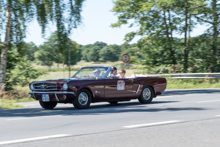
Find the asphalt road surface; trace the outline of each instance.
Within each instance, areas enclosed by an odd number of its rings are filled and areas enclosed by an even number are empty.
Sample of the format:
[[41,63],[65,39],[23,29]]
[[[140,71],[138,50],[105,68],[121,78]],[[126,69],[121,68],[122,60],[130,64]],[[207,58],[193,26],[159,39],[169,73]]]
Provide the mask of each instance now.
[[220,147],[220,89],[195,89],[193,90],[168,90],[161,96],[153,100],[151,104],[141,104],[136,100],[128,102],[122,102],[114,106],[107,103],[99,103],[91,104],[90,108],[85,110],[77,110],[70,104],[60,104],[53,110],[45,110],[40,107],[38,102],[20,103],[26,107],[22,109],[0,110],[0,146],[21,147],[39,146],[58,147],[112,147],[144,147],[148,146],[157,147],[210,147]]

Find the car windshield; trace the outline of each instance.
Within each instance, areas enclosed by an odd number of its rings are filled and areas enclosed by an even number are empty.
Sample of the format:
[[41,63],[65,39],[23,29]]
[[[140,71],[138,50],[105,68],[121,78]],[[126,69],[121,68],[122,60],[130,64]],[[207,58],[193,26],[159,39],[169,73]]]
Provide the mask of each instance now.
[[108,69],[108,67],[85,67],[81,69],[76,73],[76,74],[72,76],[72,78],[76,78],[89,79],[99,78],[103,78],[103,77],[107,71]]

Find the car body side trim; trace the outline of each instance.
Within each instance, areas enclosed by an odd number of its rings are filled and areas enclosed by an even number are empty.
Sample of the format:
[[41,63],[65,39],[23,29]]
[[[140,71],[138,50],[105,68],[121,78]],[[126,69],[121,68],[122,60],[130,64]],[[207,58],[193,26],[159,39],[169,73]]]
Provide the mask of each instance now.
[[140,88],[140,83],[137,89],[136,94],[138,93]]
[[29,94],[73,94],[73,95],[76,93],[72,92],[58,91],[47,91],[49,92],[43,91],[31,91],[33,92],[29,92]]

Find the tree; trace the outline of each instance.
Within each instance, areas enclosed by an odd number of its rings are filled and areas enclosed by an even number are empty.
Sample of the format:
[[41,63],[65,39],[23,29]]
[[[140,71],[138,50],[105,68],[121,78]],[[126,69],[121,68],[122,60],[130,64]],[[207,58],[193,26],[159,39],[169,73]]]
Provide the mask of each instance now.
[[196,16],[195,13],[200,13],[201,9],[206,6],[206,4],[204,0],[176,0],[175,4],[172,10],[173,10],[173,12],[181,18],[180,21],[180,25],[178,28],[180,34],[184,34],[184,42],[182,47],[183,49],[183,62],[184,72],[187,72],[188,68],[188,60],[189,54],[191,50],[193,45],[191,43],[191,32],[197,23],[197,22],[194,21]]
[[117,15],[118,15],[118,20],[116,23],[112,24],[112,27],[118,27],[124,24],[129,24],[130,28],[131,27],[135,25],[139,26],[139,29],[135,32],[128,33],[125,37],[126,42],[127,41],[131,41],[136,35],[147,36],[148,36],[148,38],[152,40],[156,40],[160,39],[163,43],[163,48],[169,57],[170,63],[175,64],[176,64],[175,50],[175,46],[173,38],[173,34],[176,30],[178,28],[174,27],[179,23],[179,18],[174,15],[172,15],[171,10],[173,6],[173,1],[155,0],[150,1],[146,0],[134,0],[128,1],[118,0],[114,2],[115,5],[112,11]]
[[[67,37],[71,32],[72,28],[76,28],[80,24],[81,20],[81,16],[80,15],[82,4],[84,0],[69,0],[65,1],[53,0],[36,1],[28,0],[22,1],[18,0],[0,0],[0,23],[1,21],[0,32],[5,32],[5,40],[4,40],[1,52],[0,82],[0,86],[5,84],[6,77],[7,61],[7,52],[9,43],[16,44],[21,43],[25,35],[26,25],[35,18],[36,18],[39,24],[42,28],[42,34],[45,34],[45,29],[47,25],[50,21],[55,22],[57,28],[58,36],[59,40],[58,40],[60,48],[62,48],[62,44],[65,44],[67,41]],[[4,23],[1,22],[6,22]]]
[[88,61],[98,62],[100,57],[99,58],[99,53],[102,48],[101,48],[98,46],[92,46],[94,47],[90,48],[87,56],[88,57]]
[[[205,33],[201,35],[200,36],[191,38],[191,44],[193,44],[191,51],[189,55],[189,67],[191,71],[189,72],[213,72],[212,66],[213,62],[213,54],[212,49],[213,45],[212,36],[208,33],[209,34]],[[219,59],[215,65],[215,69],[216,71],[220,71],[220,61]],[[220,44],[220,38],[218,38],[217,43],[218,41],[218,47]]]
[[208,39],[212,38],[211,43],[212,60],[208,63],[210,63],[210,66],[211,72],[219,72],[220,70],[220,66],[218,60],[220,60],[220,55],[219,38],[220,32],[219,34],[220,26],[220,6],[218,1],[216,0],[207,0],[208,5],[202,9],[201,9],[199,14],[195,13],[195,15],[198,20],[201,24],[207,24],[210,26],[207,30],[206,35],[208,38],[206,39]]
[[34,53],[34,57],[37,59],[37,63],[41,65],[52,66],[53,62],[54,62],[58,55],[58,53],[54,52],[56,51],[52,49],[51,51],[52,46],[51,48],[51,46],[47,46],[47,44],[45,44],[40,46],[39,45],[39,49],[38,51]]
[[129,64],[130,63],[134,63],[138,64],[136,63],[140,64],[140,62],[143,58],[142,54],[141,56],[142,51],[139,49],[137,44],[132,44],[124,43],[126,44],[122,44],[121,47],[121,56],[124,54],[129,54],[130,58]]
[[119,59],[120,54],[121,50],[120,52],[120,47],[116,45],[110,45],[106,46],[102,49],[101,50],[99,53],[100,59],[98,60],[102,62],[113,61],[118,61]]
[[[166,64],[177,64],[178,57],[177,53],[180,45],[183,51],[183,55],[184,71],[187,72],[188,66],[188,56],[191,48],[190,39],[190,34],[195,24],[193,20],[194,16],[193,13],[200,11],[201,8],[207,4],[202,0],[149,0],[131,0],[127,1],[121,0],[116,0],[114,3],[114,7],[112,11],[118,16],[118,21],[111,26],[114,27],[119,27],[122,25],[127,24],[131,27],[135,25],[140,28],[135,32],[131,32],[126,35],[125,38],[126,41],[131,41],[136,35],[140,35],[144,37],[140,40],[139,45],[140,48],[145,47],[149,52],[146,42],[151,41],[150,46],[154,48],[152,53],[159,56],[162,60],[160,61],[166,61]],[[177,40],[173,37],[174,33],[184,34],[184,42],[181,46],[181,42],[177,42]],[[158,51],[164,54],[156,53]],[[157,60],[153,62],[158,62]]]
[[44,65],[51,66],[55,61],[55,63],[66,64],[68,65],[69,63],[68,56],[69,58],[69,50],[70,48],[71,63],[69,64],[73,65],[77,62],[78,58],[79,50],[79,46],[76,42],[72,41],[68,38],[67,39],[67,43],[63,44],[62,49],[61,49],[59,44],[58,41],[58,34],[59,33],[55,32],[51,34],[51,35],[44,44],[40,46],[38,51],[36,52],[35,53],[35,59],[36,57],[39,64]]
[[23,43],[23,45],[21,47],[24,55],[25,54],[27,56],[27,60],[34,61],[35,59],[34,54],[37,50],[38,51],[39,48],[32,42],[28,43]]
[[21,59],[17,65],[16,63],[15,69],[12,70],[12,73],[9,80],[9,83],[13,84],[12,86],[20,84],[23,88],[26,85],[32,81],[30,80],[36,79],[40,76],[46,73],[45,72],[45,71],[33,68],[33,63],[29,60],[27,60],[27,57],[25,57]]
[[70,45],[65,49],[62,55],[64,57],[62,57],[64,60],[64,64],[69,65],[69,58],[68,60],[69,52],[69,46],[70,48],[70,54],[71,60],[70,65],[75,65],[78,60],[79,56],[79,45],[74,41],[69,40]]
[[103,42],[97,42],[99,41],[95,42],[94,44],[89,44],[81,47],[82,57],[82,59],[88,62],[92,61],[94,62],[98,62],[100,58],[99,54],[100,50],[106,46],[107,46],[107,44]]

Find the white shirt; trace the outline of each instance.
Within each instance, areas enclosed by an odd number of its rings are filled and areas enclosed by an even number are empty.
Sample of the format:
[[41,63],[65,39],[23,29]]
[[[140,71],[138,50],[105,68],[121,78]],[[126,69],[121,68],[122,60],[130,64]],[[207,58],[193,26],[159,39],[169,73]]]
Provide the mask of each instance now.
[[114,74],[110,74],[110,76],[108,77],[113,78],[121,76],[120,75],[116,73],[114,76]]
[[125,79],[126,77],[125,76],[122,78],[120,74],[119,77],[120,79]]

